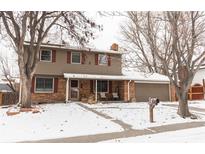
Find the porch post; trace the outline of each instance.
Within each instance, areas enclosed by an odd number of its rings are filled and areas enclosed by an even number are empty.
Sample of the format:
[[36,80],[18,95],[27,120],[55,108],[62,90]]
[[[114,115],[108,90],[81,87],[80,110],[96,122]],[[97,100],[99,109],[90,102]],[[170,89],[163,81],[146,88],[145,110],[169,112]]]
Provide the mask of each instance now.
[[96,82],[95,93],[95,100],[97,103],[97,80],[96,78]]
[[67,78],[66,85],[66,103],[68,103],[69,97],[69,78]]
[[130,85],[131,81],[132,80],[128,81],[128,101],[130,101]]

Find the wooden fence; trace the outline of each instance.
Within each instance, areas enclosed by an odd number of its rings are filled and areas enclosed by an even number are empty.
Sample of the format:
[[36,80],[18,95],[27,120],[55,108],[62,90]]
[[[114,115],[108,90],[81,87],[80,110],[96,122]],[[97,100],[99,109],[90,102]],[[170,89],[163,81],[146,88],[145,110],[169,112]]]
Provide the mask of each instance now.
[[17,103],[18,102],[18,98],[19,94],[16,92],[1,92],[0,95],[0,105],[12,105]]
[[[199,84],[196,84],[191,87],[188,92],[188,99],[191,100],[201,100],[205,99],[205,82],[203,79],[203,85]],[[176,95],[175,89],[172,85],[171,90],[171,100],[173,101],[177,101],[178,99]]]
[[204,99],[204,87],[203,86],[199,84],[196,84],[190,88],[189,91],[189,96],[188,94],[189,98],[188,96],[189,100],[200,100]]

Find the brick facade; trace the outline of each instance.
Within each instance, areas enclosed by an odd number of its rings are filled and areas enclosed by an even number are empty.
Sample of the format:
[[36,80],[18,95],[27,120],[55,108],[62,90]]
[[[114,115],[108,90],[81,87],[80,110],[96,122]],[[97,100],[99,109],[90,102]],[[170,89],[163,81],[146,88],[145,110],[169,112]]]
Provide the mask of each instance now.
[[58,77],[58,85],[57,92],[53,93],[32,93],[32,102],[37,103],[47,103],[60,102],[64,102],[66,97],[66,79],[65,79],[62,77]]
[[[62,77],[58,77],[58,85],[57,92],[53,93],[32,93],[32,102],[37,103],[49,103],[60,102],[64,102],[66,98],[66,79]],[[135,85],[134,81],[131,81],[130,84],[130,100],[128,100],[128,82],[130,81],[110,81],[112,85],[111,89],[109,90],[112,90],[108,92],[107,95],[109,98],[109,100],[112,96],[111,92],[115,93],[114,92],[118,93],[119,97],[119,99],[124,101],[127,102],[132,100],[135,99]],[[92,81],[94,81],[93,85],[91,85],[91,80],[79,80],[79,100],[81,100],[81,98],[87,98],[92,94],[94,94],[91,89],[95,89],[94,88],[90,86],[96,85],[95,84],[95,80]]]
[[83,96],[84,97],[88,98],[91,93],[91,87],[90,80],[80,80],[79,82],[80,86],[79,88],[80,96],[80,100]]
[[133,81],[131,81],[129,85],[130,89],[129,91],[130,95],[130,99],[128,101],[128,82],[130,81],[121,81],[123,82],[120,92],[123,97],[123,100],[126,102],[131,101],[136,99],[135,96],[135,82]]
[[[80,95],[80,101],[82,97],[88,97],[91,95],[89,94],[94,94],[95,92],[90,89],[95,89],[94,87],[90,87],[92,86],[90,82],[92,81],[94,86],[95,84],[95,80],[81,80],[79,81],[80,87],[79,85]],[[112,86],[111,89],[108,87],[109,90],[112,90],[107,93],[108,99],[112,98],[111,97],[111,93],[115,93],[114,92],[118,93],[118,94],[120,98],[120,100],[123,100],[124,96],[123,98],[123,92],[124,92],[123,90],[124,88],[122,83],[124,82],[122,81],[108,81],[111,82]],[[120,92],[121,90],[122,92]]]

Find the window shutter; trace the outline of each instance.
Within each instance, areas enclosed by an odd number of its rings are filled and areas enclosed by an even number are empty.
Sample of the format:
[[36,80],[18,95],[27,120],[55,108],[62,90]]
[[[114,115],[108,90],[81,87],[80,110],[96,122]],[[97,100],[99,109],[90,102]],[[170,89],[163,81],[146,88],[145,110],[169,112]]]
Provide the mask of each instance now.
[[109,81],[109,93],[112,93],[112,81]]
[[70,64],[71,62],[71,52],[69,51],[67,51],[67,63]]
[[108,66],[111,66],[111,57],[112,56],[108,55]]
[[32,80],[31,89],[31,93],[34,93],[35,81],[35,77],[33,77]]
[[95,65],[98,65],[98,54],[95,54]]
[[81,64],[85,64],[85,53],[82,53],[81,56]]
[[93,80],[90,80],[90,92],[93,93]]
[[53,63],[56,62],[56,50],[52,50],[52,61]]
[[58,78],[54,78],[54,93],[57,93],[58,87]]

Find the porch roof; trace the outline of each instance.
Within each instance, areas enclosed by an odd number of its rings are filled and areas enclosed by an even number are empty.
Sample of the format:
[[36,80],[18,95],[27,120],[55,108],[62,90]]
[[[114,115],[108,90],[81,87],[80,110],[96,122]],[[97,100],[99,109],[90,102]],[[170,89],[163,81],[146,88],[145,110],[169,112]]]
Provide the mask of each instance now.
[[159,74],[153,74],[149,76],[144,76],[141,74],[132,74],[112,75],[106,75],[90,74],[85,74],[69,73],[64,73],[64,77],[66,78],[77,79],[87,79],[104,80],[132,80],[138,83],[163,83],[168,84],[169,82],[169,80],[165,77],[163,75],[163,77]]

